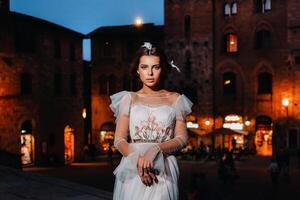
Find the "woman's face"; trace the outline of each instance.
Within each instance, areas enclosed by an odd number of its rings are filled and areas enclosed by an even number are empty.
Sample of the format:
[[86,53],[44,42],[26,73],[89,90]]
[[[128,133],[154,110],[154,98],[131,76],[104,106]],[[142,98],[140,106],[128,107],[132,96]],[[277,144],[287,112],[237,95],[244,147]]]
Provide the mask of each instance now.
[[143,83],[145,85],[149,87],[154,87],[158,85],[160,81],[160,77],[162,69],[161,68],[160,63],[160,59],[158,56],[154,56],[150,55],[150,56],[145,55],[141,57],[140,60],[137,72],[139,75],[140,79]]

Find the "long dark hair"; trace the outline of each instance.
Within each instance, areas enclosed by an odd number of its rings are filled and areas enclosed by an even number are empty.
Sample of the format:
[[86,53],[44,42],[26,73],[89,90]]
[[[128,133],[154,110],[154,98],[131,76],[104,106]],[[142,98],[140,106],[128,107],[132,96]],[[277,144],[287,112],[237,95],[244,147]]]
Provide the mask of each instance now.
[[171,69],[171,65],[169,63],[165,54],[162,49],[152,44],[152,48],[150,49],[147,48],[142,45],[140,47],[137,51],[134,57],[130,67],[131,69],[131,74],[133,77],[137,76],[137,72],[139,65],[141,56],[156,56],[160,58],[160,63],[159,63],[162,70],[160,78],[163,82],[167,77]]

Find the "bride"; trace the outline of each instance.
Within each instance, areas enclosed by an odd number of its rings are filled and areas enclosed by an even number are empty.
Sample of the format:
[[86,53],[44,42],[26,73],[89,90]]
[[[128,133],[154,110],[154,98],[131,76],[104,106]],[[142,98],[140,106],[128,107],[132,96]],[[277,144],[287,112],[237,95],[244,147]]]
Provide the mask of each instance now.
[[178,185],[179,170],[174,153],[184,147],[187,143],[188,139],[185,118],[191,111],[192,103],[185,95],[165,90],[161,85],[162,80],[165,79],[171,69],[175,68],[180,71],[173,63],[169,64],[163,52],[149,43],[145,42],[138,50],[133,67],[133,72],[137,74],[143,85],[138,92],[122,91],[111,96],[111,108],[116,118],[116,127],[114,145],[123,156],[120,163],[114,172],[116,178],[115,182],[113,200],[176,200],[179,198]]

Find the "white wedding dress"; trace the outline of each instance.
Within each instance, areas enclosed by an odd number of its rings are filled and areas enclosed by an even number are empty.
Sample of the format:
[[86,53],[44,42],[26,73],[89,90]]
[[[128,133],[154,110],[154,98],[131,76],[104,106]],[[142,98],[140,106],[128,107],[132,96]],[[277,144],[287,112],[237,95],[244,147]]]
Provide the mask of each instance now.
[[[186,96],[175,93],[170,93],[164,96],[149,96],[132,92],[122,91],[111,96],[111,103],[110,107],[115,114],[117,126],[115,138],[125,139],[130,152],[127,156],[123,156],[120,163],[114,172],[115,176],[115,182],[113,200],[176,200],[179,198],[178,183],[179,171],[176,159],[173,153],[183,147],[178,138],[183,137],[187,137],[187,133],[185,123],[185,116],[191,112],[192,102]],[[167,151],[158,153],[154,161],[154,169],[159,170],[158,183],[154,183],[150,186],[144,185],[138,175],[137,166],[138,155],[142,154],[155,143],[166,143],[166,147]],[[183,126],[175,125],[177,124],[184,124]]]

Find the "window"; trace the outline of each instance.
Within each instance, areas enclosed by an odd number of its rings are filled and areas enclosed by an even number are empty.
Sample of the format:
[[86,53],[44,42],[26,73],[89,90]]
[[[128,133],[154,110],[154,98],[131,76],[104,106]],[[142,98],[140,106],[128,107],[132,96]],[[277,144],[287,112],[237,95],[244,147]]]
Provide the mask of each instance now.
[[76,96],[77,94],[76,79],[76,74],[74,73],[73,72],[70,76],[70,94]]
[[264,0],[264,11],[267,11],[271,10],[271,0]]
[[62,91],[62,76],[60,72],[56,72],[54,75],[54,86],[55,94],[57,95],[61,95]]
[[237,13],[237,3],[235,2],[231,3],[232,4],[228,3],[225,3],[224,6],[224,15],[227,16],[236,15]]
[[271,46],[271,33],[269,31],[265,30],[261,30],[257,32],[256,33],[255,44],[255,48],[258,49],[269,49]]
[[224,35],[224,48],[226,52],[230,53],[234,53],[238,51],[238,42],[237,35],[232,33],[231,33]]
[[235,94],[236,92],[236,77],[235,73],[231,72],[227,72],[223,74],[223,93],[224,95],[229,94]]
[[60,40],[61,39],[58,38],[54,39],[54,54],[55,58],[61,58],[61,45]]
[[21,94],[24,95],[30,95],[32,92],[32,82],[31,75],[29,73],[25,72],[21,74]]
[[69,51],[70,55],[70,61],[75,61],[76,54],[75,51],[75,45],[72,43],[71,42],[69,49],[70,53]]
[[102,74],[99,78],[99,94],[102,95],[107,95],[108,93],[108,92],[107,89],[108,91],[107,85],[108,87],[107,78],[107,77],[103,75]]
[[229,16],[230,14],[231,16],[231,11],[230,4],[229,3],[225,3],[224,8],[224,14]]
[[235,2],[234,1],[231,5],[231,15],[236,15],[237,13],[237,3]]
[[109,94],[114,94],[116,91],[116,81],[117,81],[115,76],[114,75],[110,75],[109,78],[109,82],[108,80],[109,86]]
[[254,0],[254,9],[255,13],[264,13],[271,10],[271,0]]
[[258,94],[271,94],[272,92],[272,74],[265,72],[258,75]]
[[190,51],[186,51],[186,55],[185,53],[186,58],[185,65],[185,69],[186,77],[189,78],[191,74],[192,63],[191,60],[191,53]]
[[103,56],[109,58],[113,57],[114,55],[114,47],[112,42],[107,42],[109,41],[105,42],[102,48],[103,48]]
[[185,18],[184,28],[185,38],[189,39],[191,35],[191,17],[188,15],[186,15]]

